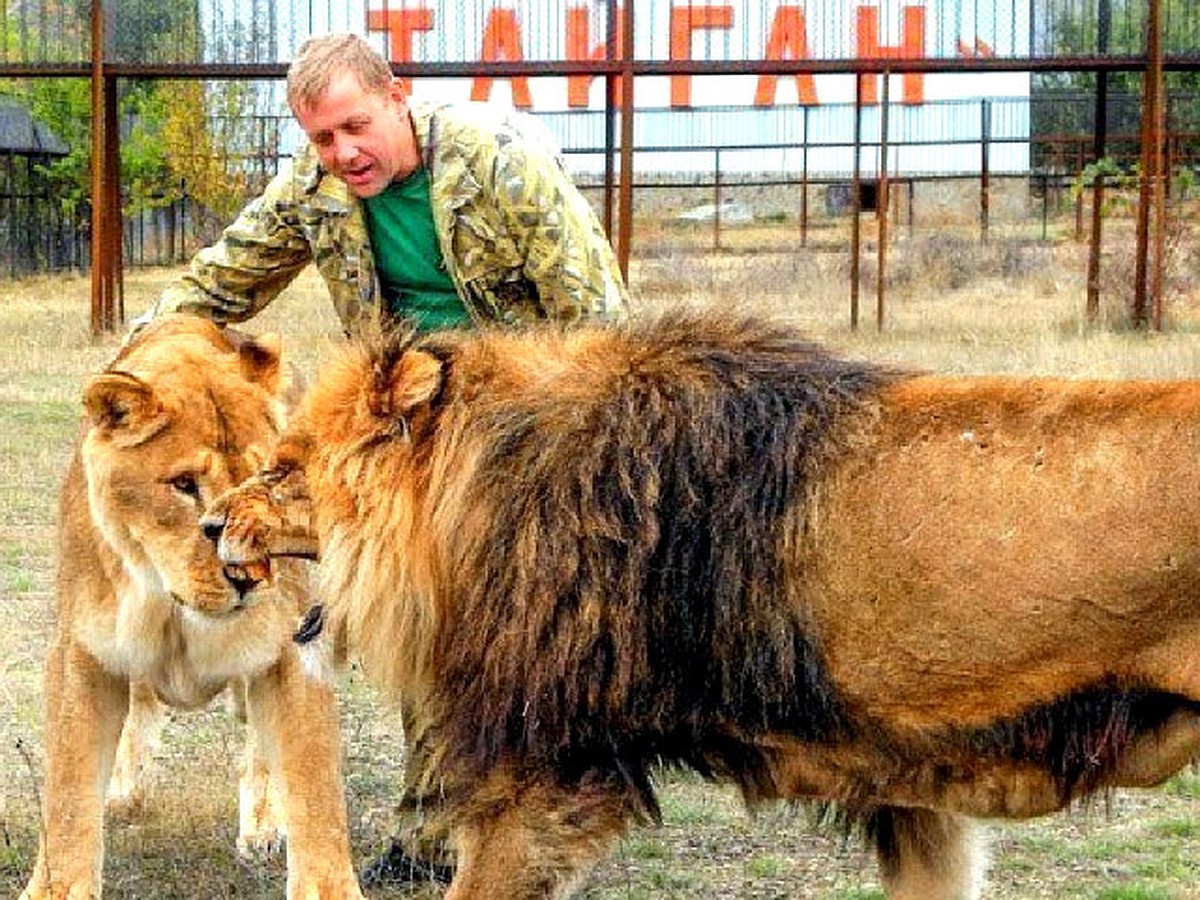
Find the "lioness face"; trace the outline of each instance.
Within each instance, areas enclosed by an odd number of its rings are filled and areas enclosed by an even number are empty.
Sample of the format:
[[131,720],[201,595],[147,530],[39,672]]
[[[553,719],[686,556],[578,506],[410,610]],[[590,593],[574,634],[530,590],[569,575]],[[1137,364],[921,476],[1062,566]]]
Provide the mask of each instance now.
[[224,350],[207,339],[172,341],[172,356],[139,354],[136,346],[109,371],[94,378],[86,387],[84,402],[91,420],[81,450],[92,519],[123,560],[126,572],[147,596],[166,596],[190,611],[222,617],[251,602],[253,582],[231,577],[223,568],[213,546],[196,525],[207,503],[260,467],[282,425],[283,407],[272,391],[279,358],[270,348],[254,345],[252,355],[227,346]]

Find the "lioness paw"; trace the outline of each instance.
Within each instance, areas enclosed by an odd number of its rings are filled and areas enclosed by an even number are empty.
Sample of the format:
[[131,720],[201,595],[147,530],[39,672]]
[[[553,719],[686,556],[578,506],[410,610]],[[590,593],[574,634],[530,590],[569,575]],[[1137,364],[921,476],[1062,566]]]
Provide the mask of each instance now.
[[307,878],[301,877],[289,881],[287,894],[288,900],[364,900],[356,879],[352,877],[343,877]]
[[115,821],[130,822],[142,818],[146,807],[146,791],[143,785],[139,783],[131,784],[122,783],[118,784],[114,781],[110,786],[105,801],[105,811],[107,816]]
[[286,814],[282,795],[270,777],[268,768],[262,761],[255,758],[252,746],[248,746],[247,755],[239,785],[239,832],[236,844],[239,855],[249,859],[269,857],[282,853],[286,845]]
[[240,832],[236,843],[238,854],[243,858],[251,861],[281,855],[286,847],[286,832],[282,829],[268,823],[264,823],[259,828]]
[[40,885],[27,887],[20,896],[18,900],[91,900],[99,895],[98,890],[89,883],[81,883],[66,885],[57,883],[49,886]]

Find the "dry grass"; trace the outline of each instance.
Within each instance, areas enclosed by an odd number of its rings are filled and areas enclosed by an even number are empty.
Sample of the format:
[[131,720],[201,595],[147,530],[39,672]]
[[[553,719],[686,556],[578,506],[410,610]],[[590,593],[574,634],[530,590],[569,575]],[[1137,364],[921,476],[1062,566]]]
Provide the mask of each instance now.
[[[717,257],[666,247],[637,261],[631,282],[646,303],[697,301],[765,307],[799,321],[813,336],[849,354],[925,369],[958,372],[1054,373],[1076,377],[1200,377],[1200,308],[1182,284],[1165,333],[1152,335],[1084,326],[1081,247],[1015,243],[984,247],[963,237],[898,239],[889,258],[889,290],[884,328],[876,330],[873,276],[863,278],[858,331],[851,331],[845,257],[832,237],[815,248],[784,253],[750,252],[760,239],[748,232],[734,251]],[[74,437],[80,383],[113,355],[116,339],[93,340],[87,331],[88,282],[61,277],[0,284],[0,577],[9,627],[0,631],[0,770],[8,774],[0,788],[0,896],[17,895],[35,851],[40,764],[40,659],[49,631],[56,485]],[[664,774],[665,828],[633,833],[585,885],[582,895],[593,900],[712,897],[866,898],[880,896],[872,863],[855,842],[816,833],[794,810],[770,809],[751,819],[729,791],[705,785],[687,774]],[[160,789],[143,822],[110,824],[107,897],[282,897],[283,873],[279,860],[255,866],[234,858],[235,768],[241,736],[220,707],[172,720],[160,754]],[[1164,791],[1116,794],[1111,818],[1098,809],[997,830],[990,896],[1002,898],[1065,897],[1119,898],[1200,896],[1200,863],[1190,851],[1200,827],[1200,785],[1184,775]],[[397,720],[353,671],[341,681],[350,810],[356,859],[367,861],[387,839],[401,750]],[[278,330],[309,373],[340,332],[315,277],[309,273],[254,325],[255,331]],[[130,316],[143,310],[173,273],[142,270],[128,278],[126,305]],[[378,892],[374,896],[437,897],[430,890]],[[1108,323],[1120,326],[1119,310],[1108,309]]]

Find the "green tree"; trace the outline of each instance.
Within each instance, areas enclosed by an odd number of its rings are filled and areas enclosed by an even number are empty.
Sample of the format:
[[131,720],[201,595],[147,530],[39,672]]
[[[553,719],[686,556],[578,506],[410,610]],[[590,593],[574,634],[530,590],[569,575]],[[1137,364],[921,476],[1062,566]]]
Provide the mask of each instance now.
[[[125,211],[132,213],[171,202],[179,196],[178,180],[167,158],[162,136],[179,97],[166,81],[122,79],[116,82],[118,115],[121,141],[121,182]],[[0,92],[27,106],[32,116],[69,144],[70,152],[42,169],[66,216],[84,215],[91,200],[91,81],[77,78],[35,78],[22,81],[0,82]],[[109,23],[109,49],[114,58],[151,62],[168,62],[200,57],[199,0],[151,0],[118,7],[118,19]],[[46,3],[35,16],[25,3],[5,10],[5,35],[14,53],[27,58],[30,47],[53,44],[63,30],[78,35],[87,34],[90,3],[77,0],[65,3]],[[87,45],[76,40],[76,52]],[[40,28],[54,33],[38,36]]]
[[[1141,119],[1142,73],[1136,68],[1146,51],[1147,5],[1145,0],[1043,0],[1034,7],[1034,48],[1037,55],[1051,57],[1102,55],[1131,58],[1132,69],[1107,73],[1108,102],[1105,107],[1109,135],[1137,135]],[[1031,134],[1035,139],[1068,134],[1088,138],[1096,128],[1096,100],[1100,74],[1090,71],[1037,72],[1032,78]],[[1162,0],[1163,46],[1166,55],[1192,55],[1200,37],[1200,5],[1194,0]],[[1170,130],[1195,132],[1200,118],[1200,71],[1172,71],[1164,76]]]

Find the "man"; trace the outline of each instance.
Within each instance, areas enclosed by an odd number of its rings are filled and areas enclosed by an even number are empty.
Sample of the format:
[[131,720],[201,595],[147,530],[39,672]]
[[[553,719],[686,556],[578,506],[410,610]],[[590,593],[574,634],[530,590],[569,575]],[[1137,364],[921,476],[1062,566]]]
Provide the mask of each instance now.
[[[181,280],[167,289],[145,318],[171,311],[190,312],[224,322],[242,322],[262,310],[312,261],[319,269],[347,334],[372,317],[409,318],[424,330],[494,322],[519,325],[541,320],[620,319],[629,303],[611,248],[591,207],[572,183],[548,134],[530,117],[480,105],[411,105],[386,61],[358,35],[340,34],[310,39],[300,49],[288,72],[287,101],[309,141],[292,166],[281,171],[211,246],[200,251]],[[449,878],[452,862],[438,836],[416,827],[392,847],[362,874],[366,884],[430,877]],[[408,747],[404,796],[411,810],[436,801],[436,787],[422,780],[425,726],[402,711]]]
[[518,325],[544,319],[567,322],[586,317],[621,318],[629,305],[613,252],[591,207],[571,181],[548,134],[531,117],[479,104],[411,105],[385,59],[358,35],[338,34],[310,39],[301,46],[286,79],[288,103],[309,141],[292,166],[283,169],[225,231],[218,242],[196,254],[185,277],[165,291],[148,316],[170,311],[192,312],[223,322],[244,322],[265,307],[312,261],[318,267],[347,333],[368,316],[408,317],[423,329],[496,322]]

